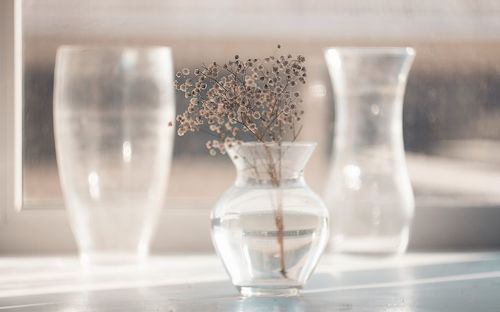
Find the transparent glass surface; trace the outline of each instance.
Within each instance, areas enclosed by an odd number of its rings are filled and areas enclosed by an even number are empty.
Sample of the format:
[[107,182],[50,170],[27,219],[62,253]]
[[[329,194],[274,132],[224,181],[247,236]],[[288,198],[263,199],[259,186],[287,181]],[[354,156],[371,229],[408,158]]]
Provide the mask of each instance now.
[[335,94],[336,125],[335,132],[333,161],[325,197],[328,205],[332,212],[332,248],[338,251],[352,253],[387,254],[404,252],[408,244],[409,230],[414,208],[414,197],[405,161],[402,128],[402,106],[407,77],[415,54],[412,48],[334,48],[326,50],[326,56]]
[[174,118],[174,107],[171,57],[169,48],[125,48],[63,47],[58,50],[55,74],[54,111],[56,151],[61,183],[71,223],[83,261],[93,263],[137,261],[147,255],[150,242],[164,198],[173,141],[173,128],[168,125]]
[[212,213],[212,236],[215,247],[233,282],[244,296],[282,296],[296,295],[313,271],[326,244],[328,237],[328,212],[322,201],[307,185],[303,176],[303,170],[316,144],[302,143],[284,144],[280,146],[275,144],[244,143],[228,149],[228,153],[237,168],[237,177],[234,185],[221,197]]

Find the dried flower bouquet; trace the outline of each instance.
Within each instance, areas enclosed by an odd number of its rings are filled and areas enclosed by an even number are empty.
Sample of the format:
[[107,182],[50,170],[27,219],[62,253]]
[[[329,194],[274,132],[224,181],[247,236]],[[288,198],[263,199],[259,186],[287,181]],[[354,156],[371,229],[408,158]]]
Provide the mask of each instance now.
[[[178,136],[193,132],[204,132],[212,137],[205,144],[211,155],[219,153],[225,154],[227,149],[247,141],[262,142],[267,153],[261,157],[267,158],[267,175],[273,186],[280,187],[281,179],[281,160],[273,157],[270,146],[281,146],[283,142],[295,142],[302,129],[302,116],[304,112],[301,108],[302,101],[299,86],[305,84],[307,76],[304,57],[299,55],[295,57],[289,54],[243,60],[237,55],[231,60],[223,64],[215,62],[192,70],[185,68],[176,73],[175,87],[188,101],[186,110],[177,116]],[[284,226],[282,206],[278,200],[274,212],[277,235],[277,242],[280,252],[281,275],[286,278],[287,272],[284,251]],[[249,163],[249,168],[257,168],[256,164]]]

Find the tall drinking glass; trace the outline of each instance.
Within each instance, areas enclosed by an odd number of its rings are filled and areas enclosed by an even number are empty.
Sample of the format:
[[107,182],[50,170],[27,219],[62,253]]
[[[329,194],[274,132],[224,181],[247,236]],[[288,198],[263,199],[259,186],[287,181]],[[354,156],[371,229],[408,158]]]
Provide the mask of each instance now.
[[65,46],[58,49],[56,62],[54,100],[54,116],[56,148],[60,179],[71,224],[84,263],[107,263],[136,262],[147,256],[151,239],[160,213],[166,191],[173,139],[173,127],[168,126],[175,116],[171,54],[169,48],[159,47],[132,48],[126,47],[87,47]]

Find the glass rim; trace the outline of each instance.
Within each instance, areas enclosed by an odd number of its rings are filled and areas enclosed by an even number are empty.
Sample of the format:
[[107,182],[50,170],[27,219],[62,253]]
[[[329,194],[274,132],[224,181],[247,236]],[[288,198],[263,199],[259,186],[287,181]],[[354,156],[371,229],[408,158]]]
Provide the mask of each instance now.
[[57,51],[58,53],[90,51],[125,51],[129,50],[142,51],[156,51],[156,50],[160,51],[164,50],[170,52],[171,52],[171,48],[169,46],[153,45],[121,45],[91,44],[89,45],[62,45],[58,46]]
[[334,47],[329,47],[325,48],[325,53],[333,53],[331,52],[345,53],[346,52],[354,54],[386,54],[409,55],[415,55],[416,53],[414,48],[409,46],[400,47],[394,46],[381,47],[373,46],[374,47],[366,46],[357,47],[355,46],[341,46],[337,47],[333,46]]

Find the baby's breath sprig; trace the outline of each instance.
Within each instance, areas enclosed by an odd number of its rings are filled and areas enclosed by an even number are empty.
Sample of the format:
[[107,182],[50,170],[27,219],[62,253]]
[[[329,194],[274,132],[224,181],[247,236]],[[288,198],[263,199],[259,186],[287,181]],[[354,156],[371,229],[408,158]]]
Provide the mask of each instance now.
[[176,73],[175,88],[182,93],[187,100],[187,109],[176,117],[178,128],[177,132],[179,136],[192,132],[202,131],[210,134],[215,138],[208,141],[206,145],[212,156],[218,152],[225,153],[225,144],[251,140],[266,143],[280,143],[284,141],[295,141],[302,128],[301,122],[304,111],[300,109],[302,102],[299,85],[306,83],[305,57],[300,55],[296,57],[289,54],[284,55],[242,60],[239,55],[221,65],[216,62],[192,70],[185,68]]
[[[203,131],[211,135],[215,138],[207,141],[206,146],[212,156],[219,152],[224,154],[227,149],[240,142],[251,140],[263,143],[281,143],[285,141],[295,142],[302,128],[302,116],[304,112],[301,108],[302,101],[299,86],[306,83],[305,58],[300,55],[296,57],[291,54],[243,60],[237,54],[233,59],[221,65],[215,62],[192,70],[185,68],[176,73],[175,88],[182,93],[187,100],[187,109],[176,117],[178,128],[177,133],[181,136],[191,132]],[[277,232],[277,240],[280,256],[281,275],[287,279],[287,272],[284,247],[284,222],[283,205],[280,199],[276,204],[274,215]],[[281,183],[282,159],[275,160],[268,146],[264,145],[268,165],[267,174],[274,186],[279,187]],[[250,168],[254,169],[258,175],[257,165],[246,159]]]

